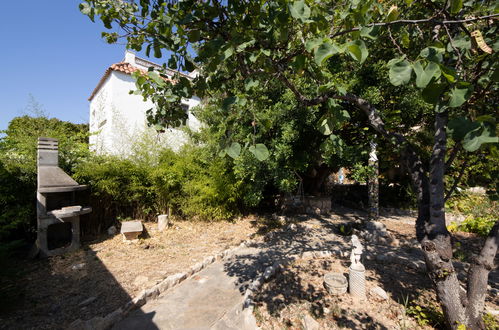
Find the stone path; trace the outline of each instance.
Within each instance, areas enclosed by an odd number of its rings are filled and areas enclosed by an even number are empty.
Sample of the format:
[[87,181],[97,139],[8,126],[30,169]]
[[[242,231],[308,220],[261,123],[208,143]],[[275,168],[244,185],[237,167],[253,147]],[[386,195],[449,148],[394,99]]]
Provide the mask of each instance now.
[[307,251],[325,250],[346,243],[345,239],[334,234],[332,225],[328,220],[316,218],[290,229],[267,236],[267,240],[250,246],[237,248],[232,255],[210,265],[204,269],[163,294],[156,299],[145,304],[142,308],[131,313],[122,321],[114,325],[113,329],[256,329],[256,322],[251,312],[242,308],[244,294],[249,283],[268,266],[278,261],[284,260],[289,256]]
[[[307,220],[293,227],[266,235],[266,240],[232,250],[232,254],[221,260],[215,262],[161,295],[156,299],[147,303],[138,310],[131,312],[126,318],[114,325],[113,329],[200,329],[235,330],[256,329],[256,322],[250,309],[243,309],[244,295],[249,283],[264,271],[266,267],[287,259],[293,255],[301,254],[307,251],[329,251],[334,250],[349,251],[349,237],[334,235],[334,222],[327,218],[307,218]],[[378,245],[366,247],[366,258],[381,263],[394,263],[424,272],[424,263],[419,249],[410,249],[412,253],[404,252],[404,249]],[[356,212],[338,212],[335,220],[346,221],[354,221],[360,219]],[[499,269],[490,274],[489,283],[494,291],[499,286]],[[461,268],[456,262],[457,270]]]

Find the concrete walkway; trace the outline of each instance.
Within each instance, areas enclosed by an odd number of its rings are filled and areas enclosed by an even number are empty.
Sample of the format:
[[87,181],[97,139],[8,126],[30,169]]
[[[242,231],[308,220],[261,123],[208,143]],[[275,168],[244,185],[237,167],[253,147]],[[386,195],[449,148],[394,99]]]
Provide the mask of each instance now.
[[244,294],[249,283],[264,271],[266,267],[277,261],[285,260],[288,256],[308,251],[325,250],[343,243],[344,238],[334,235],[332,226],[327,219],[316,218],[291,229],[270,235],[266,241],[256,243],[248,247],[241,247],[235,250],[233,255],[212,264],[163,294],[155,300],[147,303],[142,308],[131,313],[123,320],[115,325],[112,329],[256,329],[256,322],[251,312],[247,313],[242,308]]

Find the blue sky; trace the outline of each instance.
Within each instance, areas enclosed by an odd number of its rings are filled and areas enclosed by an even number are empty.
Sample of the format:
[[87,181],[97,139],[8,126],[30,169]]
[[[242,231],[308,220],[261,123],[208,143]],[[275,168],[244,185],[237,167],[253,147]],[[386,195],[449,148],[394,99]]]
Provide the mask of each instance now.
[[93,23],[79,12],[77,0],[27,0],[23,1],[2,1],[0,16],[0,59],[1,67],[0,90],[0,130],[5,129],[12,118],[26,113],[31,94],[37,102],[41,104],[49,116],[77,123],[88,122],[88,111],[89,103],[87,99],[108,66],[124,59],[125,45],[110,45],[101,40],[100,33],[105,30],[101,22]]

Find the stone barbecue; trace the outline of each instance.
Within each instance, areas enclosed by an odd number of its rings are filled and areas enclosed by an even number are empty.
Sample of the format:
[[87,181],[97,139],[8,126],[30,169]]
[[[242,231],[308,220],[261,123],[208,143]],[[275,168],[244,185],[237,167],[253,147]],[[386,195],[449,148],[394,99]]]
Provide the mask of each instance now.
[[52,256],[76,250],[80,247],[80,215],[86,214],[92,211],[91,207],[85,207],[76,204],[79,197],[78,192],[87,189],[87,185],[80,185],[69,176],[59,167],[58,154],[58,139],[40,137],[38,140],[38,148],[37,163],[38,167],[37,188],[37,239],[36,244],[41,256]]

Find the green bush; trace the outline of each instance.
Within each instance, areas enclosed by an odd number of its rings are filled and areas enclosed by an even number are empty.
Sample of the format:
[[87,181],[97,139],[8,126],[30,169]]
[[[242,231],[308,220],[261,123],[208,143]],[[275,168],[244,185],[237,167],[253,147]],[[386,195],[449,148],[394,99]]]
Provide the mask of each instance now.
[[204,220],[216,220],[230,218],[237,213],[238,192],[233,174],[228,169],[227,160],[213,155],[204,147],[185,146],[179,153],[165,152],[160,158],[158,168],[154,173],[155,182],[161,181],[162,185],[156,185],[157,199],[169,207],[173,206],[177,212],[186,217],[194,217]]
[[92,205],[94,209],[94,218],[98,217],[100,222],[110,219],[123,218],[151,218],[157,215],[166,213],[170,207],[175,214],[185,217],[206,220],[213,220],[230,218],[237,213],[237,192],[235,188],[233,176],[226,171],[225,159],[211,156],[205,148],[199,147],[186,146],[178,154],[168,149],[157,151],[159,155],[157,164],[149,164],[142,162],[110,156],[100,156],[90,157],[76,168],[75,177],[79,182],[90,184],[92,191]]
[[109,226],[116,218],[146,218],[155,210],[154,205],[155,195],[149,177],[152,167],[134,162],[130,160],[120,158],[113,156],[94,156],[88,158],[76,166],[74,177],[79,183],[88,184],[91,188],[91,203],[93,210],[91,215],[92,221],[97,226],[99,222],[104,226]]
[[481,195],[464,193],[453,197],[446,202],[446,207],[448,211],[450,211],[463,214],[466,218],[460,225],[452,224],[449,227],[449,231],[458,230],[475,233],[485,237],[490,231],[495,223],[497,214],[499,214],[499,204],[496,200],[492,200],[488,195]]

